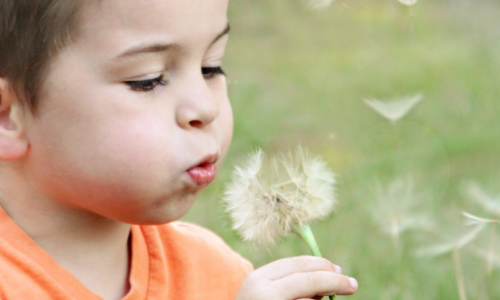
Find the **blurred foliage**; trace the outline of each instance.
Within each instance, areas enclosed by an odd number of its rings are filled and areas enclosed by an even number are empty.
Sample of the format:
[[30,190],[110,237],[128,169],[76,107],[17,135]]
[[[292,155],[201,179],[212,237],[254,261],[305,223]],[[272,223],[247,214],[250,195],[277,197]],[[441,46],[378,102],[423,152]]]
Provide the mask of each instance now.
[[[464,195],[462,185],[472,179],[492,194],[500,195],[500,83],[500,27],[497,22],[500,5],[497,1],[447,0],[419,1],[413,8],[413,20],[409,8],[394,0],[344,0],[349,10],[338,4],[321,11],[309,10],[305,1],[293,0],[232,1],[229,14],[232,30],[225,63],[235,118],[235,129],[232,149],[216,182],[204,193],[184,220],[200,224],[218,233],[236,250],[258,267],[278,258],[309,253],[305,245],[293,236],[269,248],[245,243],[231,230],[229,219],[222,206],[221,196],[230,171],[239,158],[259,146],[269,153],[285,151],[300,143],[324,158],[338,175],[338,208],[330,218],[312,226],[324,255],[343,267],[344,273],[358,278],[360,291],[351,299],[458,299],[452,257],[414,258],[413,249],[436,242],[437,237],[463,230],[462,210],[473,212],[477,206]],[[377,225],[369,207],[377,196],[377,187],[383,187],[398,179],[412,177],[415,203],[433,219],[432,229],[403,233],[397,245]],[[467,293],[471,299],[500,299],[500,269],[487,273],[484,260],[463,249],[461,260]],[[394,126],[363,103],[364,98],[390,99],[422,92],[424,99],[408,115]]]

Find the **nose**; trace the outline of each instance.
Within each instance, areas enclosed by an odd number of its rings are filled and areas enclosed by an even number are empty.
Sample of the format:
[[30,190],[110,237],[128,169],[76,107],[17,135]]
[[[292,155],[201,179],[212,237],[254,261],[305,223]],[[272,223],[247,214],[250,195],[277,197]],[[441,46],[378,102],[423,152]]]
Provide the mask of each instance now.
[[179,126],[185,129],[194,128],[201,129],[212,123],[220,114],[219,100],[216,95],[200,72],[198,76],[191,76],[191,78],[184,81],[179,87],[178,98],[179,102],[176,113],[176,120]]

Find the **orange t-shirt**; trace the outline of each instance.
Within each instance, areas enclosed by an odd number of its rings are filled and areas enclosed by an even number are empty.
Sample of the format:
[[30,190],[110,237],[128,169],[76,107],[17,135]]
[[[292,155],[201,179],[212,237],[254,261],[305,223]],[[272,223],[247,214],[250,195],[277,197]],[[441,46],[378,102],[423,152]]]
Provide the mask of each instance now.
[[[155,226],[143,226],[133,225],[131,231],[131,251],[130,290],[123,300],[165,300],[194,299],[233,300],[243,280],[252,269],[252,265],[231,249],[216,235],[208,230],[195,225],[179,222],[174,222],[165,225]],[[0,207],[0,300],[21,300],[25,299],[48,300],[68,300],[103,300],[83,286],[74,276],[57,264],[55,260],[29,237]]]

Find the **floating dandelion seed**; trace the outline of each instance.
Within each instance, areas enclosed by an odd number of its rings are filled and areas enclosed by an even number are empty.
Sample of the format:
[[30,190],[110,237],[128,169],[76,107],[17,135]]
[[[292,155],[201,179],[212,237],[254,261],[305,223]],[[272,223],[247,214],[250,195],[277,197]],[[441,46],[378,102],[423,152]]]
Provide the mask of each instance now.
[[369,209],[375,221],[383,232],[391,236],[397,245],[400,237],[404,232],[415,229],[426,229],[430,228],[431,222],[429,218],[424,215],[419,213],[417,209],[417,198],[414,192],[414,181],[410,178],[401,178],[391,182],[385,190],[379,185],[377,189],[377,195],[374,202],[370,205]]
[[477,225],[476,224],[474,229],[464,235],[460,236],[459,238],[446,243],[422,248],[416,251],[415,254],[418,256],[437,256],[449,253],[451,253],[454,264],[457,287],[459,295],[459,300],[466,300],[465,282],[464,280],[462,266],[461,268],[460,250],[464,247],[468,245],[482,232],[485,227],[485,223],[481,223]]
[[487,211],[492,214],[496,216],[500,216],[500,197],[493,197],[484,192],[477,183],[471,182],[466,185],[466,193],[469,197],[469,198],[473,200],[480,205]]
[[409,96],[394,100],[390,101],[383,101],[375,99],[364,99],[365,103],[381,115],[392,122],[394,124],[408,114],[411,109],[423,99],[423,95],[418,93],[417,95]]
[[[467,300],[463,273],[460,261],[460,249],[461,249],[468,245],[477,238],[480,233],[489,225],[495,225],[499,223],[499,220],[482,218],[466,212],[461,213],[466,219],[466,225],[475,226],[475,228],[466,234],[451,242],[419,249],[415,254],[419,256],[436,256],[448,253],[452,253],[453,260],[455,267],[455,273],[460,300]],[[487,261],[487,266],[488,272],[491,272],[494,264],[495,255],[495,227],[492,227],[489,249],[485,257]]]
[[480,233],[484,230],[485,226],[484,224],[480,224],[475,226],[475,228],[463,235],[444,243],[420,248],[415,253],[416,256],[425,256],[432,257],[439,256],[444,254],[451,253],[455,250],[459,250],[471,243]]
[[474,225],[492,223],[500,223],[500,221],[495,219],[488,219],[476,216],[472,214],[465,212],[461,213],[467,218],[466,225]]
[[466,212],[463,212],[463,214],[467,219],[466,224],[469,225],[484,225],[482,226],[491,225],[491,233],[489,239],[489,244],[487,253],[489,253],[484,257],[486,258],[487,268],[488,273],[491,273],[493,268],[495,255],[494,257],[496,246],[495,248],[496,236],[496,225],[500,223],[500,220],[496,219],[488,219],[476,216]]
[[418,0],[397,0],[401,3],[405,5],[410,7],[410,11],[411,25],[411,32],[415,31],[414,30],[414,21],[413,10],[412,6],[416,4]]
[[477,183],[472,182],[466,185],[466,192],[469,197],[484,208],[488,213],[494,216],[493,218],[480,217],[464,211],[463,214],[467,219],[466,224],[472,225],[481,224],[490,226],[490,234],[488,240],[489,245],[487,246],[488,250],[486,251],[487,255],[485,255],[487,272],[491,274],[494,266],[497,238],[497,227],[500,222],[500,199],[492,197],[482,190]]
[[397,0],[401,3],[408,6],[411,6],[416,4],[418,0]]
[[231,181],[226,190],[224,199],[227,205],[227,210],[230,214],[233,221],[233,228],[238,231],[245,240],[256,240],[260,242],[272,242],[281,236],[285,236],[298,228],[305,227],[311,220],[324,218],[333,210],[335,202],[334,186],[335,182],[334,174],[319,157],[313,157],[306,151],[299,147],[296,152],[277,158],[271,159],[269,164],[272,168],[263,169],[264,155],[260,149],[247,158],[246,162],[240,167],[236,167]]

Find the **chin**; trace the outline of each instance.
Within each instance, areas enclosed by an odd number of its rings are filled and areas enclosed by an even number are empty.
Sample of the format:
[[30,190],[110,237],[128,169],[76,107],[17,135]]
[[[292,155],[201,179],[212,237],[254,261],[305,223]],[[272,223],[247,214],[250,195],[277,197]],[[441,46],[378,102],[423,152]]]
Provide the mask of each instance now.
[[131,220],[127,221],[126,223],[137,225],[160,225],[172,222],[177,220],[181,218],[188,213],[195,201],[199,192],[192,193],[188,193],[176,199],[170,199],[166,202],[159,205],[154,206],[149,209],[141,214],[137,213],[133,215]]

